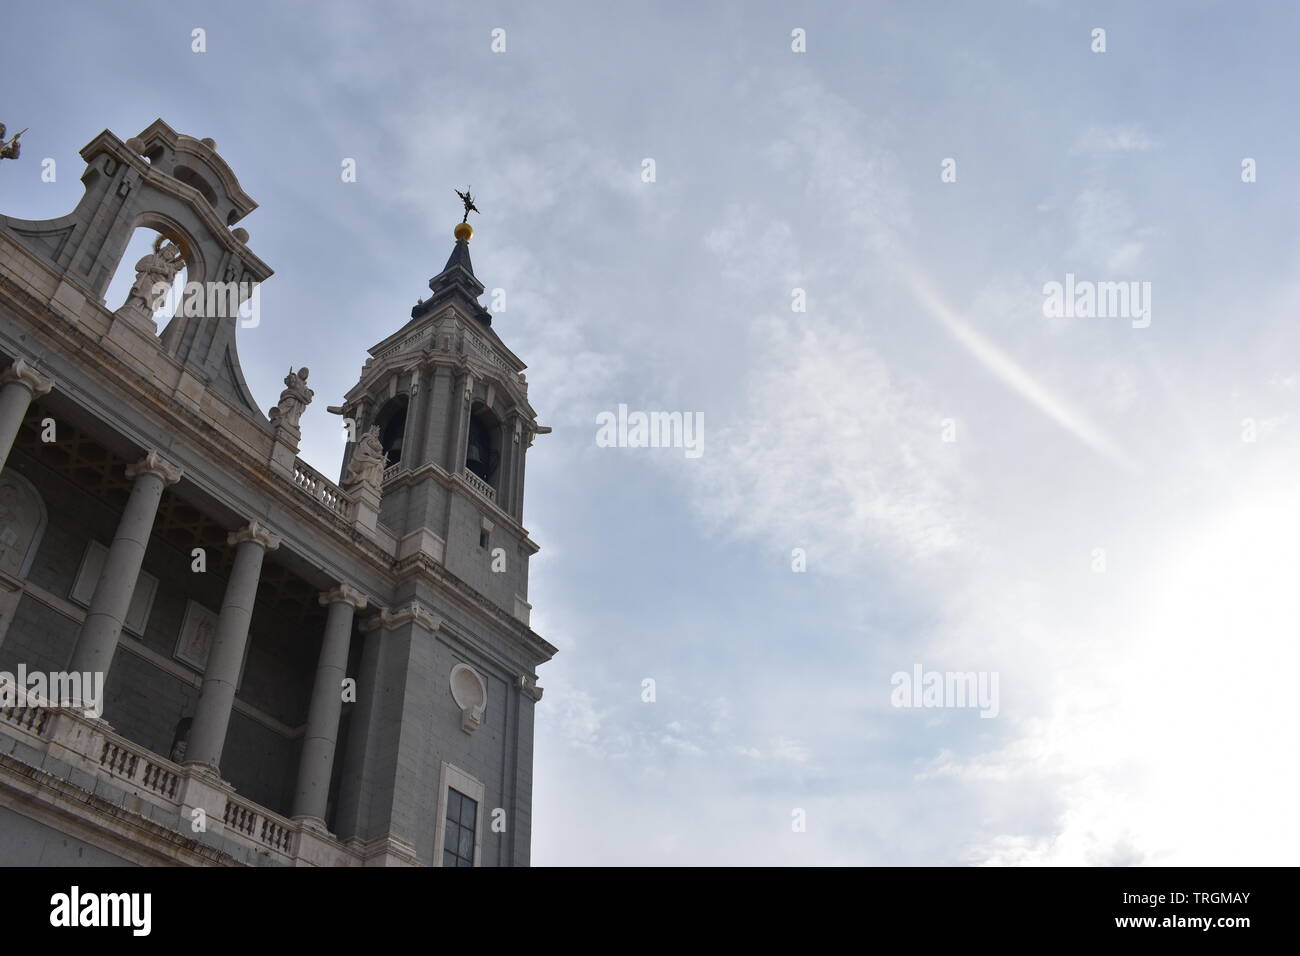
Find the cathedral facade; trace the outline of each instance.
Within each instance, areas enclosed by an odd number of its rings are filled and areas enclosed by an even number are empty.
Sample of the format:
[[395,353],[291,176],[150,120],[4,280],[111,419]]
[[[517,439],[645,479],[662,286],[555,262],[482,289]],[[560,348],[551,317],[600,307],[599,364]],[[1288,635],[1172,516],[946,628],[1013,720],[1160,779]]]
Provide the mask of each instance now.
[[[69,215],[43,222],[0,217],[0,860],[12,864],[501,866],[529,864],[534,708],[543,695],[535,672],[556,650],[529,627],[528,563],[537,550],[522,523],[526,456],[539,427],[521,362],[496,335],[470,260],[468,222],[456,226],[450,259],[402,326],[370,349],[356,385],[330,409],[349,438],[337,483],[299,458],[299,420],[314,398],[307,368],[290,372],[275,408],[260,410],[241,372],[235,333],[272,268],[251,251],[239,221],[256,207],[210,140],[180,135],[160,120],[126,141],[105,130],[82,149],[84,197]],[[124,305],[112,311],[104,295],[139,227],[158,233]],[[160,328],[152,318],[160,296],[183,270],[188,294]]]

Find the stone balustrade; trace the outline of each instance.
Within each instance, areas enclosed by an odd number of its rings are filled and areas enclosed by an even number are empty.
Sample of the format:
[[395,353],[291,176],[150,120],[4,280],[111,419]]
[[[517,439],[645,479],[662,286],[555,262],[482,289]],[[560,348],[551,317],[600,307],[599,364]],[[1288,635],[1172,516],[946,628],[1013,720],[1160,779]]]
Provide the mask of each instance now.
[[179,766],[131,745],[106,736],[100,758],[100,765],[111,774],[169,800],[175,800],[183,771]]
[[495,503],[495,490],[485,481],[476,475],[468,469],[463,469],[462,476],[466,483],[477,493],[488,501]]
[[294,483],[301,490],[339,516],[348,517],[350,499],[342,489],[299,458],[294,463]]
[[0,722],[6,723],[39,737],[43,734],[48,723],[51,711],[45,708],[27,707],[5,707],[0,709]]
[[[134,796],[137,807],[149,804],[171,811],[181,821],[186,837],[194,837],[189,824],[201,807],[211,831],[267,857],[272,864],[292,866],[365,866],[363,852],[316,827],[293,821],[236,794],[231,786],[193,765],[180,766],[117,734],[105,721],[88,718],[77,710],[39,706],[0,707],[0,734],[13,740],[4,750],[23,762],[60,776],[85,789],[85,774]],[[7,699],[24,699],[11,688]]]
[[227,799],[223,820],[227,827],[228,832],[232,830],[262,846],[286,855],[291,855],[292,838],[297,828],[296,824],[252,803],[231,795]]

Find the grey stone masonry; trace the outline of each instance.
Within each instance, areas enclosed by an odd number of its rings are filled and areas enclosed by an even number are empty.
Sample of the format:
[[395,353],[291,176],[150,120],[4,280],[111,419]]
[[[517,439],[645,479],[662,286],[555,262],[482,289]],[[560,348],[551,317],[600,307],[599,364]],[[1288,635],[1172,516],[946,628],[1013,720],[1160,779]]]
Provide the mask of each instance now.
[[[69,214],[41,222],[0,216],[0,673],[73,671],[104,675],[102,715],[38,699],[0,708],[0,846],[12,864],[66,861],[237,866],[440,866],[449,787],[479,803],[473,858],[478,866],[529,864],[534,710],[542,695],[536,672],[557,650],[530,627],[529,562],[538,549],[524,524],[525,467],[535,436],[547,433],[530,401],[524,362],[504,344],[501,325],[478,301],[484,290],[469,256],[470,225],[456,225],[450,255],[420,300],[366,356],[355,385],[331,405],[305,391],[305,371],[273,423],[254,401],[239,362],[240,319],[210,297],[154,326],[142,291],[183,267],[188,283],[236,287],[235,305],[272,274],[237,224],[256,207],[211,139],[180,134],[160,119],[126,140],[105,129],[84,146],[83,197]],[[337,484],[298,456],[297,415],[325,413],[339,412],[358,438],[346,446]],[[133,265],[122,258],[137,228],[155,231],[154,252]],[[136,272],[127,303],[103,301],[114,275]],[[271,363],[300,369],[314,357],[294,354]],[[326,347],[303,335],[304,350]]]

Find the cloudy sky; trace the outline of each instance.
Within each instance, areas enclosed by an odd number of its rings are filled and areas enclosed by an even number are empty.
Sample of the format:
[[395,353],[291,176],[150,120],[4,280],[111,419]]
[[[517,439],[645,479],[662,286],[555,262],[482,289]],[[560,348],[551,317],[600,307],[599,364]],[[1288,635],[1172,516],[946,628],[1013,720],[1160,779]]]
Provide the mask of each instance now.
[[[530,397],[549,426],[531,451],[525,522],[543,549],[532,564],[533,626],[561,651],[540,673],[533,845],[536,864],[1254,864],[1294,862],[1298,565],[1300,125],[1294,121],[1298,11],[1284,3],[958,3],[456,4],[66,4],[6,4],[0,120],[28,132],[22,156],[57,160],[57,182],[39,184],[35,163],[0,169],[0,209],[42,219],[68,212],[80,194],[78,149],[104,127],[126,138],[158,118],[195,137],[210,136],[260,207],[241,224],[277,275],[264,287],[262,327],[239,333],[243,369],[263,408],[274,404],[287,366],[309,364],[318,400],[303,418],[304,457],[333,476],[342,453],[330,405],[356,380],[366,349],[399,327],[449,253],[459,187],[471,182],[481,210],[472,249],[479,279],[508,295],[493,327],[529,365]],[[618,407],[704,413],[704,452],[596,446],[596,415]],[[999,709],[892,707],[892,675],[915,669],[997,674]],[[1045,315],[1044,285],[1067,278],[1149,288],[1150,318]],[[341,182],[343,159],[356,159],[358,182]],[[207,53],[191,52],[193,29],[206,30]]]

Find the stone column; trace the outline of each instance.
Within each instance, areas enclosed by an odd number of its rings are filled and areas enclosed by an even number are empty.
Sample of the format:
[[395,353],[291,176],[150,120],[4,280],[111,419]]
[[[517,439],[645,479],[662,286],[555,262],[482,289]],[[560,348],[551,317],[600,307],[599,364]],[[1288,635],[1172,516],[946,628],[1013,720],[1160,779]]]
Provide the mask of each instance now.
[[190,735],[185,764],[197,764],[217,775],[249,632],[264,554],[279,547],[280,539],[255,520],[245,528],[228,534],[228,543],[237,547],[233,568],[227,585]]
[[521,454],[522,421],[517,411],[512,411],[503,420],[501,438],[502,451],[500,465],[500,476],[497,503],[502,510],[515,517],[514,501],[518,464]]
[[465,459],[467,451],[468,433],[474,386],[473,372],[466,366],[459,366],[456,371],[455,384],[452,401],[449,410],[449,434],[450,446],[446,468],[449,474],[460,476],[465,472]]
[[108,673],[115,653],[124,619],[129,608],[164,487],[180,481],[183,470],[165,461],[154,451],[150,451],[140,462],[126,468],[126,476],[134,480],[129,499],[120,519],[75,646],[69,666],[70,671]]
[[413,470],[420,463],[419,452],[420,435],[423,417],[421,411],[423,400],[421,384],[422,369],[417,364],[410,369],[411,378],[407,393],[408,400],[404,427],[401,463],[403,471]]
[[423,435],[421,441],[420,463],[432,461],[445,469],[447,444],[455,423],[453,416],[458,406],[454,404],[454,379],[451,367],[443,361],[436,361],[423,375],[421,390],[426,396],[426,410],[423,420]]
[[512,508],[510,512],[515,519],[522,524],[523,520],[523,497],[525,477],[527,451],[531,448],[536,433],[525,423],[523,430],[523,439],[518,447],[518,461],[514,471],[514,486],[512,490]]
[[380,679],[383,651],[382,613],[376,613],[360,620],[361,650],[357,678],[357,699],[351,713],[347,745],[342,758],[340,785],[334,817],[335,832],[340,839],[368,839],[372,835],[369,824],[371,788],[362,783],[374,754],[370,744],[372,729],[380,726],[380,705],[383,701],[385,688]]
[[41,375],[22,358],[17,358],[0,376],[0,470],[4,466],[24,417],[32,400],[49,392],[53,384],[52,380]]
[[319,595],[320,604],[329,608],[310,704],[306,730],[302,746],[293,813],[294,818],[325,828],[325,816],[342,706],[341,685],[345,676],[354,612],[366,607],[367,599],[353,588],[341,583],[336,589]]

